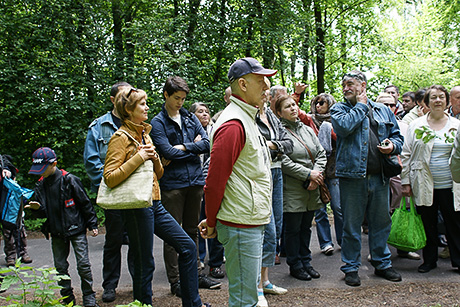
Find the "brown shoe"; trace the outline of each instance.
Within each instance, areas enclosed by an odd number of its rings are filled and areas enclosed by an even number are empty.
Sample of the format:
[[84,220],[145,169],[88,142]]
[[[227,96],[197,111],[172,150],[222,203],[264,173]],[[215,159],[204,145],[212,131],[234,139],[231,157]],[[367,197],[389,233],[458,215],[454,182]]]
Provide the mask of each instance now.
[[15,259],[8,259],[6,260],[6,264],[9,268],[9,266],[15,266]]
[[32,260],[29,255],[26,254],[21,257],[21,262],[26,264],[31,263],[32,263]]
[[275,257],[275,265],[280,265],[281,263],[280,258],[277,254]]

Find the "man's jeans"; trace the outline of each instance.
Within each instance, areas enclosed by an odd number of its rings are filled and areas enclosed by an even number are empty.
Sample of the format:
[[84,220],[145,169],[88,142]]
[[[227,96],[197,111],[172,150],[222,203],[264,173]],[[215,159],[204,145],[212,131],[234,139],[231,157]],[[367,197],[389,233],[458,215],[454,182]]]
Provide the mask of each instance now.
[[257,289],[260,278],[261,267],[263,235],[266,226],[259,226],[251,228],[239,228],[224,225],[218,221],[216,226],[219,240],[223,245],[225,249],[226,259],[226,269],[229,285],[229,307],[257,306],[258,298]]
[[[122,257],[121,253],[122,245],[127,243],[128,240],[125,233],[125,228],[119,226],[123,225],[123,219],[121,210],[104,210],[105,216],[105,225],[106,229],[105,240],[103,251],[103,268],[102,273],[103,277],[103,281],[102,285],[103,289],[116,289],[119,281],[121,268],[121,261]],[[134,274],[134,262],[131,249],[128,250],[127,258],[129,273],[133,279]]]
[[[198,227],[199,222],[202,196],[203,196],[203,186],[191,186],[189,187],[168,191],[162,190],[161,193],[162,203],[164,207],[192,239],[198,247]],[[168,278],[170,284],[177,282],[180,279],[179,274],[177,253],[174,248],[165,242],[163,251],[165,266]],[[197,252],[196,257],[199,257]]]
[[393,266],[390,259],[391,253],[386,242],[388,238],[391,227],[391,220],[389,212],[389,182],[383,183],[381,175],[368,175],[364,178],[360,179],[340,178],[339,181],[341,203],[342,207],[344,224],[342,246],[342,260],[345,264],[340,269],[345,273],[358,271],[361,261],[361,226],[366,213],[369,226],[369,247],[372,260],[371,263],[376,269],[383,270]]
[[280,249],[279,244],[281,236],[283,219],[283,181],[282,172],[281,168],[271,168],[273,186],[272,197],[272,206],[276,233],[276,252],[279,252]]
[[[68,271],[69,265],[67,259],[70,252],[70,245],[71,243],[75,254],[77,270],[81,280],[81,288],[83,296],[83,306],[91,306],[96,305],[96,295],[92,288],[93,282],[91,268],[88,251],[88,244],[85,232],[84,234],[77,235],[67,238],[53,237],[51,242],[54,261],[54,264],[59,275],[66,275],[70,276]],[[62,288],[60,292],[62,296],[66,296],[73,297],[73,289],[71,286],[71,279],[67,280],[61,279],[58,283]]]
[[[343,219],[341,206],[340,201],[339,179],[335,178],[336,179],[326,179],[325,182],[331,194],[331,200],[330,205],[333,212],[334,218],[334,228],[335,230],[337,243],[341,246],[342,241],[343,225]],[[330,245],[330,246],[334,246],[332,239],[330,228],[331,228],[326,210],[326,206],[322,207],[324,208],[318,209],[315,213],[315,219],[317,226],[317,234],[321,250],[323,249]]]

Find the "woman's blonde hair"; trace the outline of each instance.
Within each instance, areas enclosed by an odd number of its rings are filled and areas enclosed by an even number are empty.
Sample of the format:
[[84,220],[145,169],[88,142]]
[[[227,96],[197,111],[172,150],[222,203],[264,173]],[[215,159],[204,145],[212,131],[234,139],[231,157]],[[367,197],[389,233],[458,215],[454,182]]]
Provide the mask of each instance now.
[[119,90],[115,97],[114,101],[115,109],[123,123],[126,119],[129,119],[130,115],[127,111],[133,111],[138,103],[143,99],[147,99],[147,95],[145,91],[131,87],[126,87]]

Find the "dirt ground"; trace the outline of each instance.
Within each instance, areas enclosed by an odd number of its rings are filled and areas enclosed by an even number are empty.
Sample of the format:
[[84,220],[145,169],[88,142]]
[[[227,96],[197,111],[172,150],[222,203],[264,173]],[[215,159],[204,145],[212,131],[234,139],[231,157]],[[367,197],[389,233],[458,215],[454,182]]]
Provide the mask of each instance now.
[[[391,283],[377,286],[367,286],[340,288],[289,288],[287,294],[280,296],[266,295],[270,307],[320,306],[370,306],[402,306],[406,307],[416,306],[425,307],[434,306],[438,307],[453,306],[460,306],[460,283],[454,282],[432,282],[402,283]],[[169,291],[169,287],[159,287],[154,287],[153,307],[177,307],[182,306],[180,298],[173,296]],[[227,285],[223,285],[221,290],[208,290],[200,289],[200,294],[203,302],[209,302],[214,307],[228,306],[228,290]],[[117,288],[117,301],[110,303],[103,303],[101,299],[102,289],[96,286],[98,304],[102,307],[109,307],[129,304],[132,300],[132,288]],[[43,237],[40,233],[28,233],[29,239]],[[74,288],[77,299],[81,298],[78,287]],[[0,306],[5,304],[4,300],[0,302]],[[104,233],[103,227],[100,231]]]
[[[268,295],[266,297],[271,307],[290,306],[372,306],[403,306],[407,307],[426,306],[460,306],[460,284],[448,283],[410,283],[408,284],[391,284],[377,287],[361,287],[345,289],[289,289],[288,293],[280,296]],[[220,290],[200,290],[202,301],[211,303],[213,307],[227,306],[228,294],[227,289]],[[153,303],[153,307],[174,307],[181,306],[181,300],[164,289],[163,293],[156,293]],[[115,304],[127,304],[131,302],[132,294],[130,290],[119,289],[117,292],[117,300],[113,303],[100,303],[101,307],[115,306]]]

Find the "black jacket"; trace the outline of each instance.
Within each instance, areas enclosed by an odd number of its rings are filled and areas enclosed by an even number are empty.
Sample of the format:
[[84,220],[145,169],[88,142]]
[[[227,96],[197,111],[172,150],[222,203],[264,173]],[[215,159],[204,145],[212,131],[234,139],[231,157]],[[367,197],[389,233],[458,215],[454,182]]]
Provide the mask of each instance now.
[[[95,211],[91,202],[87,195],[79,178],[63,170],[56,170],[55,174],[50,176],[57,176],[54,178],[49,178],[54,180],[49,190],[54,191],[59,191],[59,194],[46,196],[44,179],[40,178],[35,189],[35,196],[37,200],[41,205],[37,212],[39,216],[48,218],[42,230],[47,238],[49,232],[53,236],[62,237],[66,238],[86,232],[86,229],[97,229],[97,218]],[[47,199],[52,199],[57,201],[47,202]]]

